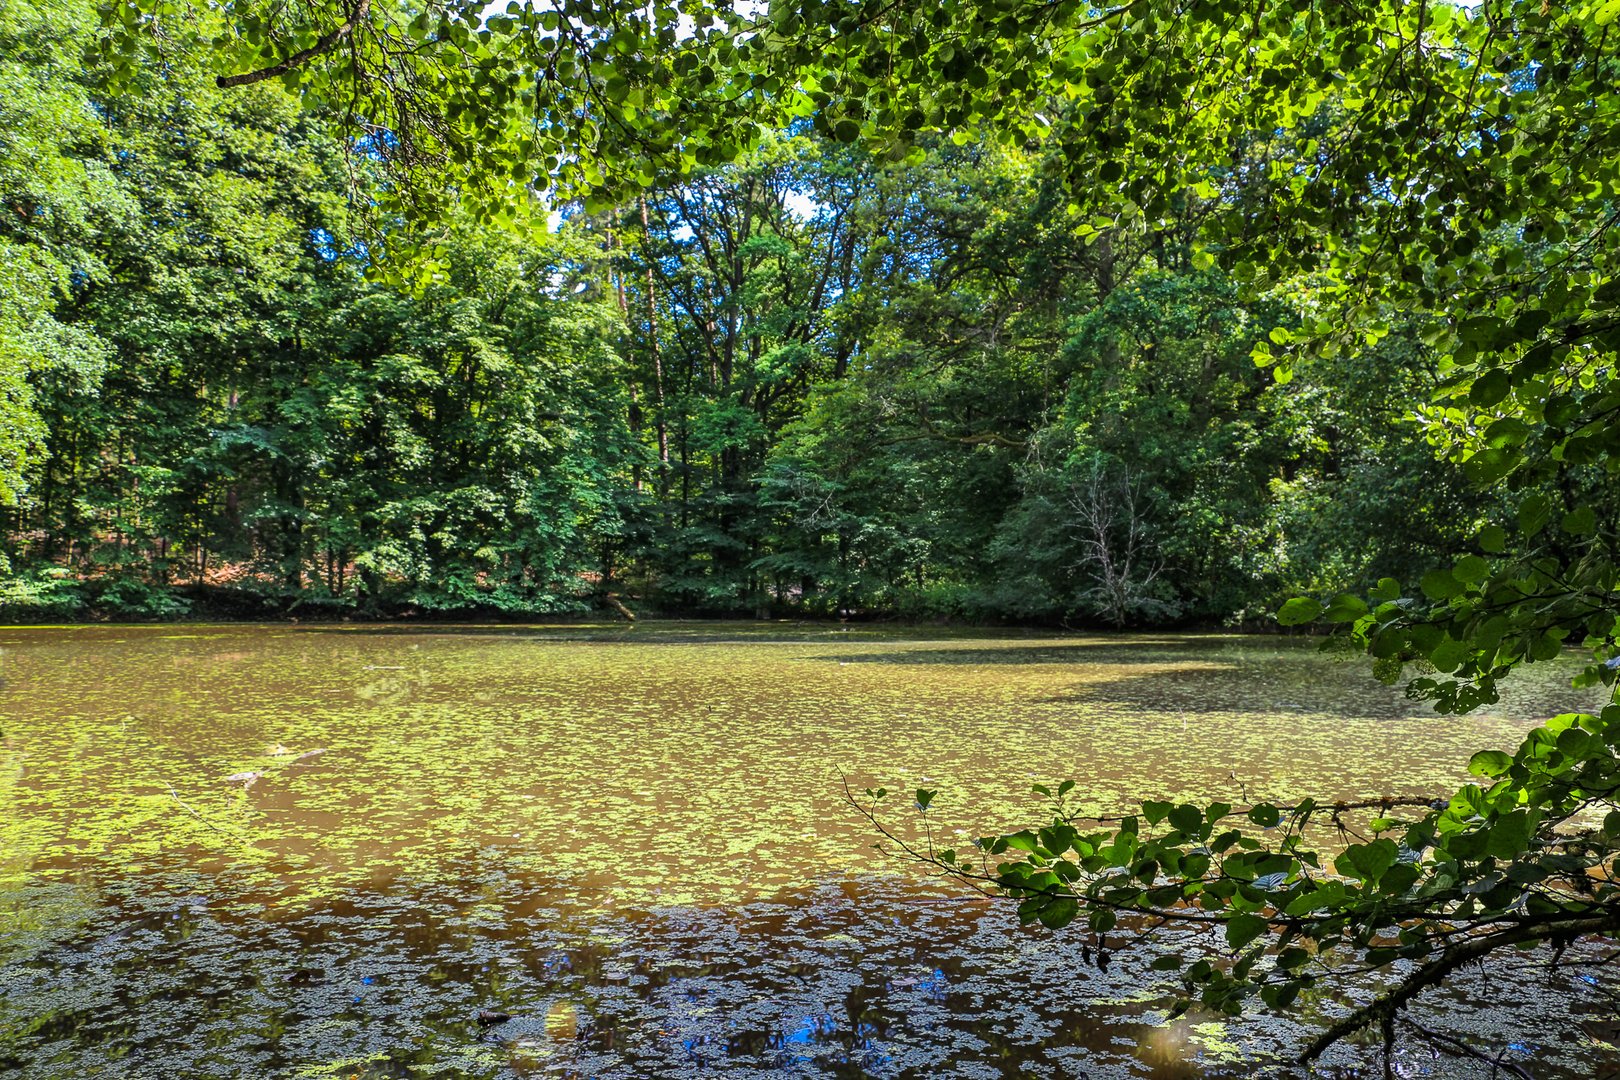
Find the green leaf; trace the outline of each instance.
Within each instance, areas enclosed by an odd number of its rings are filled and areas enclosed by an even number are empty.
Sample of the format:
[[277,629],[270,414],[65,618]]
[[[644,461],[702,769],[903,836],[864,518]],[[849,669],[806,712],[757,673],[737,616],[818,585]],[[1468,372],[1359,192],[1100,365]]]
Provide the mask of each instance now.
[[1470,759],[1468,766],[1469,773],[1488,778],[1499,776],[1507,772],[1512,766],[1513,758],[1505,752],[1498,750],[1484,750],[1474,754]]
[[1385,577],[1380,579],[1370,595],[1372,599],[1378,602],[1389,602],[1399,599],[1402,592],[1400,582],[1392,577]]
[[1430,661],[1437,670],[1447,673],[1455,671],[1468,657],[1471,651],[1467,644],[1448,637],[1441,642],[1429,655]]
[[1278,954],[1276,960],[1276,966],[1281,969],[1291,971],[1304,965],[1309,960],[1311,955],[1307,950],[1295,947],[1283,949]]
[[1444,569],[1436,569],[1425,574],[1420,583],[1423,593],[1431,599],[1440,602],[1451,599],[1465,591],[1465,587],[1454,575],[1452,571]]
[[1545,495],[1533,494],[1522,501],[1519,508],[1517,519],[1520,530],[1525,536],[1533,536],[1545,527],[1551,512],[1551,503]]
[[1489,825],[1486,843],[1486,852],[1501,860],[1508,860],[1516,857],[1527,849],[1534,832],[1537,819],[1528,811],[1519,809],[1501,817]]
[[1177,806],[1169,812],[1168,819],[1171,827],[1184,834],[1197,836],[1204,825],[1204,813],[1196,807],[1189,804],[1182,804]]
[[1596,514],[1592,506],[1582,506],[1563,516],[1560,526],[1563,531],[1578,536],[1585,536],[1593,534],[1596,530]]
[[1408,862],[1399,862],[1381,876],[1379,880],[1380,889],[1387,894],[1398,895],[1405,894],[1417,880],[1422,871],[1417,864]]
[[1142,815],[1150,825],[1156,825],[1165,819],[1172,809],[1174,804],[1149,800],[1142,803]]
[[1322,606],[1316,599],[1305,597],[1296,597],[1283,604],[1277,614],[1277,619],[1280,624],[1286,626],[1302,625],[1314,621],[1322,612]]
[[1379,839],[1367,844],[1353,845],[1335,860],[1335,868],[1338,873],[1370,883],[1375,882],[1397,862],[1398,849],[1395,843],[1388,839]]
[[1507,373],[1500,369],[1491,369],[1475,380],[1469,391],[1469,398],[1474,405],[1484,408],[1494,406],[1506,398],[1511,389],[1511,381]]
[[1234,915],[1227,921],[1225,929],[1227,944],[1234,949],[1241,949],[1269,930],[1269,922],[1264,918],[1255,914],[1243,913]]
[[1337,623],[1347,623],[1354,622],[1369,612],[1368,604],[1360,597],[1346,592],[1333,597],[1326,609],[1325,618],[1329,621]]
[[1262,1000],[1270,1007],[1278,1009],[1286,1008],[1292,1004],[1297,997],[1300,989],[1300,983],[1291,981],[1286,983],[1265,985],[1262,989],[1261,994]]
[[1284,910],[1285,914],[1292,916],[1301,916],[1318,909],[1327,907],[1339,901],[1343,895],[1343,886],[1336,882],[1328,882],[1322,886],[1304,892],[1288,903]]
[[1048,903],[1039,910],[1038,917],[1043,926],[1052,930],[1060,929],[1073,921],[1079,910],[1079,904],[1075,899],[1067,897],[1059,897]]

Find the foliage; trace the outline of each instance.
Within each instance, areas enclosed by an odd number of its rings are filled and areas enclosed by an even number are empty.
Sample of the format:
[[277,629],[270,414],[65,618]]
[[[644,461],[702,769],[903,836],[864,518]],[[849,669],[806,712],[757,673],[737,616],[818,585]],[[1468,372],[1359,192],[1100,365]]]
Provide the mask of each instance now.
[[[1153,968],[1181,972],[1181,996],[1172,1017],[1196,1003],[1218,1013],[1237,1014],[1256,996],[1275,1009],[1289,1007],[1304,992],[1345,975],[1344,953],[1368,969],[1410,963],[1392,988],[1329,1026],[1300,1052],[1303,1063],[1314,1060],[1340,1039],[1375,1025],[1390,1039],[1402,1007],[1458,970],[1497,950],[1548,940],[1561,950],[1580,936],[1620,932],[1612,867],[1620,841],[1620,772],[1615,755],[1620,705],[1596,715],[1564,714],[1533,730],[1515,754],[1481,750],[1469,764],[1486,786],[1468,785],[1417,818],[1391,816],[1398,806],[1426,806],[1424,799],[1388,799],[1375,803],[1230,806],[1145,801],[1140,812],[1107,829],[1069,805],[1073,781],[1035,788],[1054,806],[1049,825],[979,840],[976,851],[917,849],[877,824],[908,855],[1017,899],[1020,919],[1058,930],[1082,916],[1098,935],[1131,930],[1143,916],[1204,928],[1213,936],[1208,957],[1163,956]],[[1367,837],[1330,856],[1305,839],[1312,820],[1326,815],[1341,829],[1352,811],[1374,811]],[[877,788],[860,807],[872,820],[886,792]],[[925,816],[936,793],[919,789],[915,800]]]
[[[567,296],[557,280],[596,255],[594,246],[554,235],[525,245],[508,233],[480,236],[463,221],[439,234],[439,279],[410,290],[366,280],[378,243],[350,230],[344,200],[368,175],[345,168],[335,126],[275,84],[228,92],[213,85],[195,54],[128,71],[121,93],[85,92],[80,141],[64,151],[63,176],[97,175],[106,187],[80,214],[75,249],[59,256],[73,295],[42,316],[61,340],[93,342],[109,362],[99,378],[89,360],[29,361],[17,400],[40,419],[6,428],[39,443],[39,453],[16,469],[25,490],[7,530],[19,599],[42,573],[65,568],[81,586],[49,589],[54,607],[165,618],[205,605],[450,609],[529,611],[578,607],[582,580],[635,506],[621,479],[629,456],[610,310],[600,298]],[[5,161],[10,174],[28,178],[20,146]],[[38,338],[7,332],[8,346]],[[72,46],[72,25],[55,27]],[[248,601],[212,599],[221,590]]]
[[[508,204],[511,229],[491,229],[459,210],[358,224],[345,202],[389,203],[390,163],[353,152],[349,113],[327,113],[272,80],[223,90],[207,78],[220,56],[194,46],[169,50],[165,64],[83,74],[117,205],[140,209],[86,235],[82,263],[102,267],[55,320],[113,350],[104,381],[31,378],[47,453],[18,475],[29,487],[5,533],[19,574],[65,566],[82,582],[79,610],[152,616],[147,589],[180,588],[192,610],[569,611],[613,591],[665,610],[755,614],[767,611],[1146,623],[1243,618],[1293,587],[1351,588],[1464,551],[1468,533],[1443,526],[1458,486],[1437,475],[1391,507],[1384,488],[1428,463],[1396,421],[1413,389],[1324,360],[1281,387],[1247,359],[1261,328],[1294,311],[1291,297],[1243,301],[1229,277],[1190,268],[1189,223],[1097,244],[1067,220],[1046,152],[942,143],[899,165],[792,130],[767,137],[740,163],[695,171],[608,215],[571,207],[559,234],[540,227],[544,204]],[[1104,604],[1070,517],[1086,462],[1105,459],[1134,479],[1145,501],[1153,588]],[[1429,533],[1352,525],[1321,510],[1353,502],[1369,522],[1382,512],[1437,524]],[[1343,464],[1360,455],[1392,463],[1354,484]]]
[[123,0],[103,7],[103,35],[97,43],[115,87],[175,47],[206,58],[222,88],[277,84],[299,89],[343,109],[364,143],[357,151],[385,165],[397,182],[377,190],[378,205],[423,217],[471,213],[486,223],[513,224],[512,202],[531,188],[588,198],[593,210],[609,195],[731,160],[759,137],[774,97],[786,88],[780,75],[758,69],[757,62],[770,48],[729,5],[690,0],[650,4],[565,2],[545,10],[513,2],[498,12],[482,0],[437,0],[415,5],[389,0],[296,0],[292,3],[179,4],[168,0]]
[[12,503],[26,490],[26,474],[40,452],[45,430],[37,409],[36,386],[44,378],[78,390],[93,384],[106,357],[106,344],[88,329],[56,318],[56,307],[100,270],[87,248],[89,232],[118,219],[128,206],[110,176],[106,151],[73,49],[85,26],[83,7],[68,0],[50,0],[40,5],[0,4],[0,208],[0,380],[0,505]]

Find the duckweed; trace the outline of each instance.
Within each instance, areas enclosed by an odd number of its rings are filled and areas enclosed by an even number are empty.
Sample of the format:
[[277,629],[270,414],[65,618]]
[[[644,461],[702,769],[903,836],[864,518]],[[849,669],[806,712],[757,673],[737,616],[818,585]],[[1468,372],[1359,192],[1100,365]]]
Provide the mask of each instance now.
[[[663,627],[250,627],[0,630],[8,678],[0,699],[0,1063],[26,1077],[117,1076],[727,1076],[1208,1076],[1292,1046],[1325,1000],[1295,1019],[1162,1021],[1165,1002],[1146,967],[1158,946],[1122,950],[1107,973],[1082,961],[1089,935],[1020,930],[1004,905],[950,891],[881,855],[843,799],[843,784],[934,787],[934,835],[951,844],[1023,823],[1040,805],[1030,783],[1071,777],[1099,813],[1151,798],[1249,800],[1445,792],[1480,745],[1510,745],[1525,726],[1571,702],[1555,671],[1525,686],[1492,717],[1437,721],[1350,663],[1288,639],[935,634],[768,625],[680,624]],[[1568,1016],[1515,1017],[1546,1075],[1583,1075],[1563,1036]],[[1500,979],[1545,979],[1521,958]]]

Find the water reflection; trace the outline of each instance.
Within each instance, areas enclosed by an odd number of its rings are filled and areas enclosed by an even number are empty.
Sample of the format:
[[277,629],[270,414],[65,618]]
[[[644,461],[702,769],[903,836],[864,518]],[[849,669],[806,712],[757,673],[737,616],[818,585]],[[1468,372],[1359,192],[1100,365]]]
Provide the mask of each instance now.
[[[27,1077],[108,1076],[1137,1076],[1168,1080],[1248,1071],[1247,1061],[1297,1045],[1300,1029],[1285,1020],[1227,1024],[1200,1015],[1166,1026],[1147,950],[1124,948],[1106,973],[1084,962],[1085,935],[1019,930],[1007,909],[897,876],[838,800],[836,764],[863,782],[941,787],[939,828],[975,836],[1030,814],[1029,781],[1074,775],[1101,810],[1148,797],[1307,792],[1327,797],[1445,790],[1481,740],[1509,744],[1524,725],[1571,700],[1552,677],[1535,680],[1493,719],[1435,722],[1353,669],[1286,642],[1212,638],[857,641],[808,636],[778,644],[737,631],[747,647],[639,637],[606,645],[518,631],[112,630],[0,633],[12,682],[0,707],[0,1065]],[[1537,1075],[1583,1077],[1613,1021],[1602,970],[1577,969],[1549,992],[1533,958],[1516,958],[1429,1007],[1433,1020],[1537,1064]],[[1369,1057],[1352,1046],[1331,1067],[1353,1072]],[[1581,993],[1575,1015],[1550,1006],[1564,990]],[[1486,1006],[1516,999],[1528,1007],[1509,1016]]]
[[[1083,935],[1020,930],[1003,906],[925,894],[892,879],[845,879],[736,907],[624,910],[607,917],[570,896],[536,908],[531,897],[545,886],[496,862],[469,868],[458,882],[393,882],[382,894],[335,901],[297,912],[195,903],[178,895],[113,900],[70,941],[8,969],[0,1021],[9,1065],[32,1077],[105,1069],[112,1075],[232,1075],[452,1076],[561,1075],[614,1077],[736,1075],[900,1076],[1127,1075],[1168,1080],[1243,1073],[1248,1059],[1298,1045],[1301,1028],[1275,1019],[1222,1023],[1196,1016],[1165,1026],[1161,1001],[1144,992],[1152,952],[1124,945],[1107,975],[1081,962]],[[1593,1059],[1564,1032],[1569,1019],[1520,1007],[1509,1030],[1502,1014],[1479,1010],[1465,991],[1427,1004],[1425,1019],[1456,1028],[1460,1008],[1476,1038],[1536,1063],[1538,1076],[1579,1078]],[[1484,972],[1494,1001],[1568,992],[1577,976],[1562,972],[1551,987],[1531,959],[1519,959]],[[1331,1064],[1352,1071],[1362,1063],[1351,1047]]]

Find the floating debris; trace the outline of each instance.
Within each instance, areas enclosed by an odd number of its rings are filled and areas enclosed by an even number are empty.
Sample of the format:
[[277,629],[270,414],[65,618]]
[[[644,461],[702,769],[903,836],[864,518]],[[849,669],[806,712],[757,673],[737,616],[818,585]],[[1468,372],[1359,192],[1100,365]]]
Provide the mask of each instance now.
[[265,774],[258,771],[245,771],[231,774],[223,778],[225,783],[241,783],[244,790],[251,788],[254,784],[263,778]]

